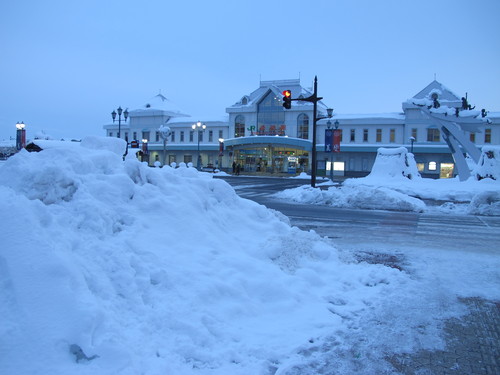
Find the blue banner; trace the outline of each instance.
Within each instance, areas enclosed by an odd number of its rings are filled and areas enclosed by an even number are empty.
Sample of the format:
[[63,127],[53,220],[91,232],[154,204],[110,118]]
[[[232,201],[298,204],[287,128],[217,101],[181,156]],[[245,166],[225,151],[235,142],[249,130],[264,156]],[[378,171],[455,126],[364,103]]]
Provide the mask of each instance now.
[[325,152],[333,152],[333,129],[325,129]]

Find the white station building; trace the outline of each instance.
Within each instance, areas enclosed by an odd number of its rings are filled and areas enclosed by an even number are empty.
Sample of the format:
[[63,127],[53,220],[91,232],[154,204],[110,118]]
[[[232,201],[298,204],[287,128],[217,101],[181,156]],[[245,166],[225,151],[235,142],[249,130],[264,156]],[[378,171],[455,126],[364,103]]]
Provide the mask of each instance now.
[[[261,81],[259,87],[249,94],[245,94],[234,104],[226,108],[227,115],[219,119],[195,119],[173,108],[167,98],[159,94],[140,108],[129,110],[129,119],[120,123],[120,136],[129,142],[136,141],[140,146],[138,157],[152,165],[156,162],[172,164],[183,162],[196,164],[199,156],[203,167],[231,170],[233,165],[240,164],[244,173],[261,174],[296,174],[310,171],[313,128],[313,103],[293,100],[290,110],[283,108],[282,95],[283,90],[291,90],[294,99],[308,97],[313,93],[302,86],[299,79],[286,80]],[[317,175],[329,175],[332,167],[334,175],[350,177],[366,176],[371,170],[379,147],[406,147],[414,154],[420,172],[423,177],[440,178],[454,177],[457,173],[451,151],[443,136],[442,132],[421,109],[423,105],[436,103],[443,108],[462,109],[464,103],[463,99],[435,80],[402,104],[402,111],[396,113],[339,115],[317,121]],[[465,132],[467,136],[480,150],[482,146],[500,145],[500,112],[489,112],[483,126],[476,132]],[[325,152],[325,129],[338,127],[341,132],[340,152]],[[104,126],[107,136],[114,137],[118,135],[118,121]],[[165,144],[159,131],[160,126],[169,126],[172,131]],[[317,118],[327,116],[327,105],[319,101]],[[199,121],[206,126],[203,131],[201,127],[191,128]],[[478,118],[482,118],[479,108]]]

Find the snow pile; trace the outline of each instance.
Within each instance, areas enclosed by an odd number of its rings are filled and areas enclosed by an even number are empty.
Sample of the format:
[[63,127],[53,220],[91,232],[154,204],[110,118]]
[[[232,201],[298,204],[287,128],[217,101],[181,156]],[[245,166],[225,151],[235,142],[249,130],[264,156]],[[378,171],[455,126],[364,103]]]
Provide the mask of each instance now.
[[377,150],[377,154],[371,173],[367,178],[369,179],[374,177],[377,178],[385,177],[390,178],[398,178],[405,177],[411,179],[420,178],[413,154],[409,153],[405,147],[400,147],[396,148],[380,148]]
[[477,165],[473,171],[473,175],[479,180],[486,178],[491,178],[495,180],[500,180],[500,146],[483,146],[481,155],[479,161]]
[[500,190],[496,191],[486,191],[478,194],[474,196],[467,209],[467,213],[471,214],[480,215],[500,215]]
[[275,194],[275,197],[301,203],[314,204],[323,204],[330,205],[334,207],[345,208],[380,209],[385,210],[408,211],[421,212],[425,210],[425,203],[419,199],[412,197],[406,195],[385,187],[365,188],[352,187],[348,186],[339,188],[332,187],[327,190],[322,190],[306,186],[302,186],[293,189],[289,189]]
[[[425,288],[405,273],[393,268],[343,260],[331,243],[312,232],[303,232],[289,225],[283,217],[251,201],[239,198],[227,183],[183,164],[178,168],[150,168],[136,160],[123,160],[118,149],[101,139],[87,139],[77,147],[48,149],[35,154],[22,151],[0,166],[0,197],[2,245],[0,249],[0,372],[7,374],[259,374],[286,373],[312,351],[331,358],[330,343],[342,337],[347,340],[351,329],[364,331],[376,326],[367,316],[382,316],[390,311],[399,311],[376,351],[370,349],[374,360],[367,364],[366,374],[382,371],[386,351],[411,350],[415,347],[440,345],[439,339],[432,339],[437,322],[426,314],[415,316],[410,306]],[[425,325],[429,330],[407,335],[409,319],[416,325]]]

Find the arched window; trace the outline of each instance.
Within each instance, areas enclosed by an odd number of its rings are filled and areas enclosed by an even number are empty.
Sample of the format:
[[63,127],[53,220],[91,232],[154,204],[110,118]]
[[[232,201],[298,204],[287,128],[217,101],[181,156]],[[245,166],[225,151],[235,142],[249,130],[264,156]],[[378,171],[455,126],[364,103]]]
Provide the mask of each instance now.
[[305,139],[309,139],[309,116],[305,114],[300,114],[297,119],[297,137],[300,138]]
[[240,137],[244,137],[245,135],[245,117],[242,115],[237,115],[235,119],[235,127],[234,134],[235,138]]

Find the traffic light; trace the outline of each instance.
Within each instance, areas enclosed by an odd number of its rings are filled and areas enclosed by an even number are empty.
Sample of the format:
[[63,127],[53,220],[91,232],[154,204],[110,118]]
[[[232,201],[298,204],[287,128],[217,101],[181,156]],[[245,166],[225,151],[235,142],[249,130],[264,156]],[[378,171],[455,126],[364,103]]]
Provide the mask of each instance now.
[[290,90],[285,90],[282,92],[283,96],[283,104],[282,104],[285,109],[290,109],[291,107],[291,102],[292,100],[291,95],[292,95]]

